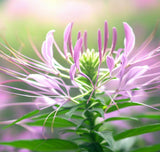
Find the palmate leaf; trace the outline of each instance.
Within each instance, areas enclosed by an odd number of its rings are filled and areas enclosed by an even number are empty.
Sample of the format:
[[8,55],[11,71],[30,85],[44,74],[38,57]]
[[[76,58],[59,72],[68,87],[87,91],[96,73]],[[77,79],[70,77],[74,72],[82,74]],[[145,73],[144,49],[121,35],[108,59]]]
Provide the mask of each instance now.
[[160,144],[156,144],[156,145],[147,146],[142,148],[137,149],[130,152],[156,152],[160,151]]
[[25,119],[29,118],[38,113],[39,113],[39,110],[35,110],[33,111],[28,113],[17,119],[17,120],[6,126],[3,128],[5,129],[12,126],[21,121]]
[[39,139],[35,140],[23,140],[7,142],[0,142],[0,145],[5,145],[14,147],[19,148],[25,148],[31,150],[33,150],[39,152],[39,151],[44,152],[42,151],[49,152],[67,152],[67,151],[69,152],[73,151],[75,152],[78,148],[78,146],[73,142],[65,140],[57,139]]
[[115,141],[116,140],[119,140],[134,136],[141,135],[147,133],[158,131],[160,131],[160,123],[156,123],[156,124],[147,125],[131,129],[128,130],[118,134],[114,136]]
[[[54,122],[54,123],[53,127],[57,128],[68,127],[75,127],[76,126],[74,122],[73,124],[73,122],[61,117],[55,117]],[[46,118],[42,118],[44,119],[37,119],[32,122],[31,122],[26,123],[31,126],[43,126],[44,124],[44,122]],[[51,126],[53,122],[53,118],[49,118],[49,120],[48,118],[45,124],[46,127],[51,127]]]

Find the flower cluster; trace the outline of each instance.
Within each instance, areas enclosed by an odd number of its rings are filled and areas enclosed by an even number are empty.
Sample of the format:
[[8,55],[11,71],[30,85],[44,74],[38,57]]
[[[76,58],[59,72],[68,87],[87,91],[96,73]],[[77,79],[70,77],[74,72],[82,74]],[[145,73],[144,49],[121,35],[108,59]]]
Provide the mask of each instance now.
[[[35,51],[42,61],[35,60],[24,55],[10,47],[8,48],[2,44],[1,45],[12,53],[13,57],[1,51],[1,57],[15,65],[24,72],[19,72],[9,68],[0,67],[1,71],[17,79],[1,82],[1,85],[18,90],[22,93],[15,93],[27,96],[37,97],[36,104],[46,107],[56,105],[62,105],[69,101],[73,101],[77,104],[79,103],[78,98],[88,95],[88,101],[97,93],[102,92],[109,96],[112,102],[115,100],[126,99],[133,101],[144,96],[144,91],[149,90],[154,91],[159,88],[159,56],[160,58],[159,48],[149,50],[147,47],[148,40],[137,50],[134,49],[135,41],[135,36],[131,27],[127,23],[123,23],[125,35],[124,44],[124,48],[120,48],[116,50],[117,36],[117,31],[115,27],[113,27],[113,34],[111,47],[108,46],[109,37],[108,26],[107,22],[104,23],[104,42],[102,46],[102,42],[101,29],[98,30],[98,50],[87,48],[87,32],[82,33],[78,31],[77,41],[73,47],[71,34],[73,23],[68,24],[64,32],[63,50],[62,52],[54,38],[54,30],[49,31],[46,36],[46,38],[42,45],[41,54],[35,49]],[[13,82],[15,81],[22,81],[35,88],[37,90],[29,90],[22,88],[18,88],[6,85],[9,82]],[[54,54],[53,45],[64,60],[66,66],[62,66],[54,57]],[[78,95],[71,95],[71,89],[76,88],[79,93]]]

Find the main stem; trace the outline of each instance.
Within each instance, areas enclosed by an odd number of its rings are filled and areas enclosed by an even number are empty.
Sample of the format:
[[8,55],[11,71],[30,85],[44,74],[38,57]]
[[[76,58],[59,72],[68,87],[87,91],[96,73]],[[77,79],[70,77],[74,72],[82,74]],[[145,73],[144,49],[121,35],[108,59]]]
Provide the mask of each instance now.
[[90,108],[89,107],[91,103],[91,102],[90,100],[88,104],[86,104],[86,109],[87,109],[85,113],[86,119],[88,120],[89,124],[88,129],[90,130],[89,134],[90,142],[89,147],[92,147],[88,149],[88,152],[103,152],[103,149],[101,145],[96,139],[96,135],[95,130],[96,132],[95,127],[95,119],[96,119],[94,114],[92,113],[94,112],[89,111],[92,109]]

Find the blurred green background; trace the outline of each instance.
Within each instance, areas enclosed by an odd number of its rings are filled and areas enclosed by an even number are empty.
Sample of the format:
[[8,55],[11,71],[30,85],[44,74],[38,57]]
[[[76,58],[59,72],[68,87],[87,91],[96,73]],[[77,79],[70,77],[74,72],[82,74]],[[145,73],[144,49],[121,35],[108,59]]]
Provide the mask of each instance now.
[[[149,35],[152,31],[160,18],[160,0],[98,0],[1,0],[0,11],[0,33],[4,35],[9,43],[17,50],[23,48],[22,50],[25,55],[33,56],[33,51],[29,42],[28,37],[30,36],[33,40],[39,50],[41,49],[41,45],[44,39],[47,32],[52,29],[56,29],[55,39],[62,49],[63,41],[63,32],[66,25],[70,22],[74,22],[74,25],[72,34],[73,38],[73,43],[78,31],[88,30],[88,44],[89,48],[93,48],[97,49],[97,31],[99,27],[103,30],[104,21],[107,20],[109,24],[110,36],[110,42],[111,40],[112,34],[111,34],[113,26],[117,27],[118,33],[118,44],[116,48],[123,47],[124,32],[123,31],[123,22],[128,22],[133,28],[136,35],[136,46],[140,45]],[[160,31],[159,28],[155,37],[160,38]]]

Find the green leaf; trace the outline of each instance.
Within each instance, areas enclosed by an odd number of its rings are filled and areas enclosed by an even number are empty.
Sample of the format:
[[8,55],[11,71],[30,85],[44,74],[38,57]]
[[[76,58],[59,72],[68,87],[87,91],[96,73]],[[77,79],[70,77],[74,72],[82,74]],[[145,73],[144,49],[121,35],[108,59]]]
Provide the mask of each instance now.
[[76,107],[72,107],[67,113],[65,113],[66,118],[69,119],[71,118],[74,113],[79,107],[78,106],[74,106]]
[[[47,113],[43,114],[41,114],[34,117],[31,119],[34,120],[44,119],[50,114]],[[51,118],[52,117],[53,119],[54,113],[48,118]]]
[[126,101],[124,102],[129,101],[132,99],[128,98],[125,98],[127,99],[123,99],[115,100],[115,102],[123,102]]
[[[79,107],[83,105],[81,104],[77,105],[79,106],[64,107],[66,108],[62,107],[57,113],[56,116],[65,117],[66,113],[68,113],[67,116],[68,114],[69,116],[69,111],[73,108],[73,111],[70,113],[73,115],[72,112],[75,112],[74,111],[74,110],[79,111],[81,110],[76,108],[76,107],[80,108]],[[32,118],[32,120],[43,119],[45,119],[49,114],[50,113],[46,113],[39,115]],[[52,113],[49,118],[54,118],[52,117],[56,114],[54,113]]]
[[130,152],[131,150],[131,148],[132,150],[135,145],[137,140],[137,137],[133,137],[131,138],[126,138],[122,140],[116,141],[114,147],[114,152]]
[[[118,110],[117,107],[119,108],[120,109],[129,107],[134,106],[144,106],[150,108],[154,108],[152,106],[141,103],[135,102],[126,102],[122,103],[117,103],[117,105],[118,106],[114,105],[108,108],[107,113],[112,112]],[[155,108],[153,109],[160,110],[156,108]]]
[[124,120],[134,120],[138,121],[138,119],[131,117],[113,117],[106,119],[103,121],[97,124],[95,127],[97,129],[103,125],[105,123],[111,121]]
[[81,128],[77,129],[65,129],[61,130],[61,133],[70,133],[68,132],[79,134],[85,134],[83,133],[89,134],[89,130],[85,128]]
[[14,147],[19,148],[25,148],[30,150],[39,151],[51,152],[56,151],[62,152],[65,151],[63,152],[67,151],[70,152],[72,150],[77,150],[78,148],[78,146],[73,142],[65,140],[57,139],[39,139],[37,140],[23,140],[7,142],[0,142],[0,145],[5,145]]
[[92,98],[91,100],[92,102],[90,106],[87,108],[89,109],[96,106],[99,102],[95,100]]
[[112,117],[110,118],[109,118],[103,121],[104,122],[112,121],[123,120],[139,120],[133,117]]
[[28,113],[17,119],[17,120],[6,126],[3,128],[5,129],[12,126],[21,121],[30,117],[31,117],[36,114],[39,113],[39,110],[35,110],[33,111]]
[[156,145],[147,146],[142,148],[137,149],[130,152],[156,152],[160,151],[160,144],[156,144]]
[[[57,128],[66,127],[75,127],[76,126],[73,122],[63,118],[59,117],[55,117],[54,123],[53,127]],[[37,119],[32,122],[28,122],[27,124],[33,126],[43,126],[45,119],[45,118],[41,119]],[[46,127],[51,127],[53,120],[53,118],[49,118],[49,120],[48,118],[45,124]]]
[[104,110],[101,108],[94,108],[91,110],[89,111],[96,112],[98,114],[99,114],[100,117],[104,117]]
[[114,152],[106,146],[101,146],[103,147],[103,151],[106,152]]
[[114,136],[115,141],[116,140],[119,140],[130,137],[140,135],[147,133],[158,131],[160,131],[160,123],[156,123],[156,124],[147,125],[140,127],[139,127],[125,131]]
[[154,114],[150,115],[149,113],[149,115],[147,114],[145,115],[137,115],[134,117],[141,118],[154,119],[158,119],[159,121],[160,117],[160,114],[156,114],[158,115]]
[[114,148],[114,146],[115,142],[113,138],[112,132],[108,131],[103,131],[101,132],[96,132],[98,135],[102,137],[105,141],[106,142],[109,144],[109,147],[112,151]]

